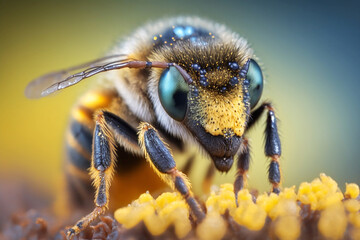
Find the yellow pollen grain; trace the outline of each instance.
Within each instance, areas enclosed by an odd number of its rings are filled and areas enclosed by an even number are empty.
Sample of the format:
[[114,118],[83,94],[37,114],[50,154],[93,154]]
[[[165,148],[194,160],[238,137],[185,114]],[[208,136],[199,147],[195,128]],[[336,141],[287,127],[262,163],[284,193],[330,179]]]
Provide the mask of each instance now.
[[355,213],[360,211],[360,201],[359,201],[355,199],[349,199],[345,201],[344,202],[344,203],[346,210],[350,212],[354,212]]
[[299,188],[298,195],[298,199],[304,204],[310,204],[312,210],[321,210],[338,203],[343,199],[343,195],[340,191],[336,182],[332,179],[324,174],[320,174],[320,178],[316,178],[310,183],[302,183]]
[[291,199],[280,199],[278,203],[273,207],[269,213],[270,218],[272,219],[276,219],[280,217],[291,215],[296,216],[298,216],[300,211],[300,207],[297,204],[295,200]]
[[252,195],[250,194],[248,189],[243,189],[239,191],[238,194],[238,199],[239,203],[241,201],[252,201],[253,199]]
[[318,224],[318,228],[322,235],[329,239],[342,239],[346,229],[347,223],[347,221],[344,207],[340,204],[336,204],[326,209],[322,212],[321,213],[320,219]]
[[157,40],[157,37],[155,35],[153,39],[156,40]]
[[353,227],[360,229],[360,213],[359,211],[357,212],[353,212],[349,213],[348,218],[349,222],[355,226]]
[[124,225],[124,227],[129,229],[133,227],[143,220],[148,216],[154,214],[155,210],[150,204],[144,204],[136,207],[127,206],[129,207],[119,209],[115,211],[114,215],[118,222]]
[[196,233],[199,239],[206,240],[217,240],[222,239],[226,232],[227,228],[227,224],[223,218],[219,213],[213,211],[209,213],[208,213],[204,220],[200,223],[196,230]]
[[331,194],[325,195],[324,194],[323,198],[319,199],[318,202],[317,209],[320,210],[326,209],[328,207],[336,204],[341,203],[342,199],[344,198],[342,193],[340,192],[339,192]]
[[266,217],[267,215],[265,211],[259,206],[252,202],[239,202],[239,207],[234,210],[230,212],[230,214],[238,224],[242,225],[246,227],[251,230],[257,231],[262,229],[265,223]]
[[155,200],[154,199],[151,195],[152,194],[146,193],[142,194],[141,194],[138,200],[139,202],[139,203],[143,204],[144,203],[148,203],[153,204]]
[[161,209],[158,209],[158,212],[160,216],[171,216],[172,212],[178,209],[183,209],[187,210],[189,208],[184,200],[178,200],[180,201],[175,201],[168,204]]
[[220,186],[220,190],[217,192],[212,192],[206,202],[206,206],[209,212],[210,211],[214,211],[212,210],[219,212],[220,214],[224,214],[227,209],[231,209],[236,207],[235,199],[235,195],[233,191],[233,188],[231,184],[224,184]]
[[295,186],[290,187],[292,188],[286,188],[279,194],[281,198],[290,199],[296,199],[297,196],[295,190]]
[[328,187],[331,192],[334,192],[338,190],[338,186],[336,182],[336,181],[331,178],[327,176],[323,173],[321,173],[320,176],[321,181]]
[[156,214],[152,214],[150,215],[144,219],[144,223],[147,228],[152,235],[154,236],[158,236],[162,234],[169,226],[169,222],[167,222],[167,221]]
[[353,198],[353,199],[358,197],[359,195],[359,187],[358,185],[354,183],[349,183],[351,184],[346,183],[346,187],[345,196],[348,198]]
[[272,193],[269,195],[267,195],[266,193],[261,195],[257,198],[257,204],[267,213],[269,213],[279,201],[279,196],[273,193]]
[[293,240],[297,239],[300,235],[301,231],[301,227],[299,219],[295,216],[288,216],[281,217],[276,221],[275,226],[275,233],[277,237],[281,240]]
[[186,203],[179,194],[175,193],[165,193],[161,195],[156,199],[156,207],[158,214],[160,218],[165,220],[169,224],[173,224],[175,228],[175,232],[178,238],[182,238],[186,236],[192,228],[191,223],[189,219],[189,212],[188,207]]
[[167,192],[162,194],[156,199],[156,206],[158,209],[162,209],[163,208],[168,204],[172,203],[172,202],[181,200],[181,196],[179,196],[176,194],[171,192]]

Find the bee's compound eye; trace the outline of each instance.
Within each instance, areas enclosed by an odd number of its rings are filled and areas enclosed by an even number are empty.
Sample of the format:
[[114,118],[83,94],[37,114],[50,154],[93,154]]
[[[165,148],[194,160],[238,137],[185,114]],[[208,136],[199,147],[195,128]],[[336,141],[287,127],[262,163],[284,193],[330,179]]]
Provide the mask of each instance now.
[[251,58],[249,67],[246,78],[249,82],[250,86],[249,85],[250,103],[251,108],[254,108],[260,99],[262,94],[263,88],[263,75],[260,67],[256,61],[252,59]]
[[164,70],[160,78],[159,83],[159,95],[160,101],[162,105],[168,114],[173,118],[178,121],[182,121],[185,117],[186,112],[187,108],[187,94],[189,91],[189,87],[180,73],[175,67],[171,67]]

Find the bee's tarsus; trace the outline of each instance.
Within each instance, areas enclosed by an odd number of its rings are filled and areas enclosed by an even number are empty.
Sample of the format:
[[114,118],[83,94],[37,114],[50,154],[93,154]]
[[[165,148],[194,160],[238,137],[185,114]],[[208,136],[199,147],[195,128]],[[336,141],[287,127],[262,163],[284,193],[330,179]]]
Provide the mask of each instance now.
[[237,205],[238,203],[238,192],[243,189],[244,185],[245,185],[247,176],[246,175],[249,169],[250,161],[250,149],[249,144],[247,138],[243,138],[243,148],[238,157],[237,162],[237,171],[236,178],[234,184],[234,190],[236,202]]
[[162,178],[165,182],[177,190],[184,198],[188,204],[197,222],[200,222],[204,219],[205,215],[199,204],[195,199],[191,190],[190,191],[191,186],[190,183],[185,174],[184,174],[176,168],[176,164],[170,151],[163,142],[159,135],[151,125],[147,123],[142,123],[140,129],[139,138],[140,144],[143,150],[148,161]]
[[76,235],[78,234],[88,226],[101,215],[102,215],[105,213],[106,209],[106,207],[102,206],[104,207],[97,206],[91,213],[84,217],[75,224],[74,226],[67,230],[66,236],[67,234],[67,239],[71,239]]
[[[248,131],[260,118],[263,112],[266,110],[268,111],[265,132],[265,155],[271,158],[271,162],[270,162],[268,174],[268,178],[270,182],[273,186],[272,188],[272,192],[279,193],[279,188],[281,180],[281,173],[279,159],[281,155],[281,144],[278,132],[277,125],[277,120],[274,112],[274,108],[272,106],[270,102],[265,102],[251,113],[247,127]],[[241,180],[239,182],[235,181],[235,187],[238,188],[242,185],[236,187],[237,184],[240,184]]]

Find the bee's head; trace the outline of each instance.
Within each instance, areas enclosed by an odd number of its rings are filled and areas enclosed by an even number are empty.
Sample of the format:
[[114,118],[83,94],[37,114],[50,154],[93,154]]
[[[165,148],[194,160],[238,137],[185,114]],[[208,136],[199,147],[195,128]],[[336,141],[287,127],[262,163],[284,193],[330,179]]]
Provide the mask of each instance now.
[[202,146],[211,157],[217,169],[226,173],[232,166],[234,155],[238,152],[249,117],[250,109],[254,107],[259,100],[262,92],[263,84],[262,74],[259,66],[249,55],[247,49],[242,49],[232,43],[226,44],[209,41],[205,44],[195,44],[188,41],[171,48],[167,48],[161,52],[166,61],[175,63],[185,70],[192,80],[190,84],[186,82],[178,70],[174,67],[158,72],[158,94],[161,106],[171,118],[181,123]]

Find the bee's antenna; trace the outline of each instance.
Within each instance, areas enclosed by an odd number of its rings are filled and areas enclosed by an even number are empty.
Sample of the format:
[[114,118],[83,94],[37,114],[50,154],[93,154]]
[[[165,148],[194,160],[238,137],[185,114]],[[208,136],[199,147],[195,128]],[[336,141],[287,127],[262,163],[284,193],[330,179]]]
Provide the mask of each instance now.
[[[41,92],[41,97],[46,96],[54,92],[71,86],[78,83],[84,79],[103,72],[125,68],[135,68],[139,69],[152,68],[167,68],[174,65],[173,63],[161,62],[156,61],[152,62],[144,61],[139,61],[136,60],[132,61],[117,61],[111,62],[101,66],[91,67],[83,71],[69,76],[62,80],[58,81],[51,85]],[[189,78],[189,75],[182,73],[185,78]],[[55,74],[55,76],[60,73],[54,73],[51,77]],[[180,72],[186,72],[179,67],[181,69]],[[44,77],[50,76],[49,74]]]

